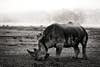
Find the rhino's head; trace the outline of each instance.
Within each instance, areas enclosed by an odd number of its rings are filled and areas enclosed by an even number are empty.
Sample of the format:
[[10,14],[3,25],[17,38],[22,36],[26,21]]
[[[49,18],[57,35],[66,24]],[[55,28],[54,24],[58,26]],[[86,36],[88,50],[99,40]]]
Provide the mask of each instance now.
[[41,38],[39,40],[38,45],[38,49],[35,48],[33,49],[34,51],[27,50],[29,54],[37,60],[46,60],[44,59],[48,58],[49,54],[47,52],[47,48],[44,42],[45,40],[45,39],[42,35]]
[[32,51],[28,49],[27,48],[27,52],[33,57],[36,57],[37,50],[38,49],[34,48],[34,51]]
[[36,59],[34,60],[46,60],[44,59],[48,58],[49,54],[48,54],[46,49],[43,43],[41,42],[39,42],[38,45],[39,48],[38,49],[34,48],[33,50],[35,51],[31,51],[27,49],[28,53],[33,57]]
[[34,52],[27,49],[27,52],[33,57],[34,57],[35,60],[44,60],[48,58],[49,54],[43,51],[42,51],[39,49],[34,48]]

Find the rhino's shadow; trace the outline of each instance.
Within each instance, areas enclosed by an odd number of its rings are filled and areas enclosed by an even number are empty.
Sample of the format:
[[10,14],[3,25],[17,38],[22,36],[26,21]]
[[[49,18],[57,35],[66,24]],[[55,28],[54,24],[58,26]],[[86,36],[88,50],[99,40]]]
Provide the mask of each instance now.
[[84,60],[83,58],[79,58],[69,57],[62,57],[58,58],[50,56],[45,60],[47,60],[59,62],[72,62]]
[[35,60],[34,61],[38,63],[49,64],[47,63],[52,64],[56,63],[54,64],[58,63],[62,64],[61,63],[63,64],[76,62],[77,63],[81,63],[83,61],[87,61],[82,58],[76,58],[78,59],[71,57],[62,57],[58,58],[51,56],[50,55],[47,59],[39,61]]

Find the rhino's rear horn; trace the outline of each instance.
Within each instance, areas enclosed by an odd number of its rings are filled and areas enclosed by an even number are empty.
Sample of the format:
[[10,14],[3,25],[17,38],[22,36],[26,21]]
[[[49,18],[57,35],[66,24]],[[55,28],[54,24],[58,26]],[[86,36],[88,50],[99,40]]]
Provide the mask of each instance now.
[[35,52],[29,50],[28,48],[27,51],[27,52],[31,54]]

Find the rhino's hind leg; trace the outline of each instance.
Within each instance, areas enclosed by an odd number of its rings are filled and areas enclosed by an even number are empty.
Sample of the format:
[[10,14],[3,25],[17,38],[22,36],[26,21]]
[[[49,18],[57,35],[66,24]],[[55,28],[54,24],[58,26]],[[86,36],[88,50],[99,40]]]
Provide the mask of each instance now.
[[83,59],[87,59],[86,50],[86,46],[83,46],[82,49]]
[[87,59],[86,50],[86,43],[82,43],[82,49],[83,59]]
[[86,50],[87,43],[88,37],[86,36],[82,39],[84,40],[80,43],[82,44],[82,49],[83,59],[87,59]]
[[74,48],[75,56],[74,58],[77,59],[80,52],[79,47],[78,46],[74,46],[76,47],[72,47]]

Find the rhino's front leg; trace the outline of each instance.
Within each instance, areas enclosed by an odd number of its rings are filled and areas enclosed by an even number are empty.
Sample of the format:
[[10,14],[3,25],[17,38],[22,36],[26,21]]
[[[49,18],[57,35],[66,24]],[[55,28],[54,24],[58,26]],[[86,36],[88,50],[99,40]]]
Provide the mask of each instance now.
[[63,48],[63,44],[62,43],[58,43],[56,49],[56,59],[58,59],[58,61]]
[[62,51],[62,47],[57,47],[56,50],[56,56],[59,57]]
[[72,58],[78,59],[78,56],[80,52],[80,50],[78,46],[76,46],[75,48],[74,46],[75,57]]

